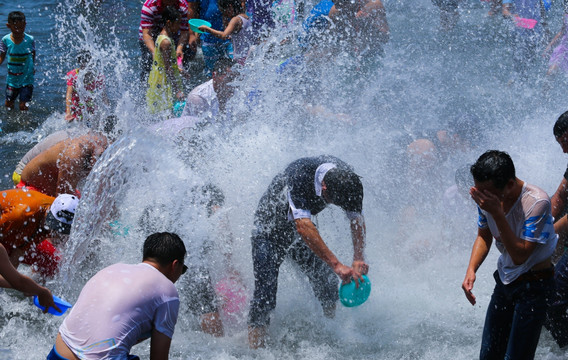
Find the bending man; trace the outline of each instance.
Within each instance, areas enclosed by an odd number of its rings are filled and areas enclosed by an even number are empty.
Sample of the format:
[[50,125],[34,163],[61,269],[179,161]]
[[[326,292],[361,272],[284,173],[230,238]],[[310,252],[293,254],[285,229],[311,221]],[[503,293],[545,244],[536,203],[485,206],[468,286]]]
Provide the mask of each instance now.
[[[252,348],[264,346],[264,339],[269,321],[270,312],[276,307],[277,284],[279,268],[286,255],[293,259],[308,277],[316,296],[322,305],[324,313],[327,317],[333,317],[338,296],[338,275],[345,283],[352,280],[361,281],[361,275],[367,273],[368,267],[364,260],[365,234],[365,223],[362,213],[363,187],[359,178],[348,164],[333,156],[322,155],[318,157],[301,158],[293,162],[280,174],[275,177],[268,189],[261,199],[255,215],[255,230],[252,237],[252,251],[254,267],[255,288],[249,316],[249,343]],[[340,262],[322,239],[316,227],[311,220],[311,216],[320,213],[329,204],[334,204],[341,207],[346,213],[350,221],[354,253],[352,266],[347,266]]]

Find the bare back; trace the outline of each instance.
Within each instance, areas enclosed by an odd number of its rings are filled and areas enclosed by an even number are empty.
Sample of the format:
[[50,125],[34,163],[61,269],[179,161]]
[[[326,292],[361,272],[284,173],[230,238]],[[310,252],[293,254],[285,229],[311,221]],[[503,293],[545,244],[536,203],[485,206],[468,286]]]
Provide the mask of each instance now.
[[88,175],[98,158],[107,147],[107,141],[104,136],[90,133],[79,137],[65,140],[59,142],[35,157],[26,165],[22,172],[21,178],[25,185],[30,186],[47,195],[52,196],[63,193],[74,193],[77,189],[77,184]]

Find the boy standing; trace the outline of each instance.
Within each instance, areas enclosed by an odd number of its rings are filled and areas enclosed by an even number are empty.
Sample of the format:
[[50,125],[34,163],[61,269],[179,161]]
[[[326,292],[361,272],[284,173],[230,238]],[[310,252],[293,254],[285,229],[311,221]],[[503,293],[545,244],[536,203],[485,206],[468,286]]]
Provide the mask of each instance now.
[[19,106],[21,111],[28,111],[28,104],[32,97],[34,80],[35,48],[35,41],[33,37],[25,33],[26,23],[25,15],[19,11],[13,11],[8,16],[8,22],[6,25],[11,31],[11,33],[3,37],[0,43],[0,63],[1,65],[7,56],[8,60],[7,64],[8,74],[6,80],[6,99],[5,106],[9,109],[13,109],[15,100],[19,97]]
[[551,263],[551,257],[557,245],[557,236],[554,230],[550,199],[544,191],[517,178],[513,162],[508,154],[500,151],[491,150],[484,153],[471,168],[475,186],[470,189],[471,198],[478,204],[478,234],[474,244],[469,264],[462,287],[468,300],[475,306],[476,299],[472,292],[476,276],[476,272],[486,258],[494,238],[497,248],[501,253],[494,276],[496,284],[487,311],[482,339],[480,359],[533,359],[538,343],[542,326],[546,317],[547,303],[554,290],[554,269]]

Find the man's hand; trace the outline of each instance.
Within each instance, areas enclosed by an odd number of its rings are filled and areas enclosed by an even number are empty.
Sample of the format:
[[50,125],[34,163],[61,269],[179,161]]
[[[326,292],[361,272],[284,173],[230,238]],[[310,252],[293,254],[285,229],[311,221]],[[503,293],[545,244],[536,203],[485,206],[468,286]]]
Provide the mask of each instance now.
[[54,301],[53,297],[50,291],[46,288],[42,287],[42,291],[38,293],[38,301],[41,306],[44,307],[43,313],[47,313],[47,312],[50,307],[53,308],[59,312],[61,312],[61,309],[57,307],[57,306]]
[[344,284],[351,282],[353,279],[356,283],[356,287],[358,287],[360,281],[363,282],[362,275],[367,274],[368,270],[368,265],[362,261],[354,261],[352,267],[345,266],[339,262],[334,269],[334,271],[341,279]]
[[464,280],[462,284],[462,288],[468,300],[472,305],[476,305],[476,299],[472,292],[473,286],[476,279],[476,276],[474,272],[472,272],[468,271]]
[[474,187],[470,188],[470,194],[472,198],[481,209],[486,211],[493,216],[503,211],[501,203],[501,199],[500,199],[495,195],[487,190],[481,191]]

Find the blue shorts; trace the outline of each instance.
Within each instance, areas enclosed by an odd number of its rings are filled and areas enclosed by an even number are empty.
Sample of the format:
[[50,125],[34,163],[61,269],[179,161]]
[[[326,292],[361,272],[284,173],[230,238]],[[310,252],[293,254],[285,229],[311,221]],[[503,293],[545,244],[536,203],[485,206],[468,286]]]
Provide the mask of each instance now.
[[46,360],[69,360],[69,359],[62,357],[56,350],[54,345],[52,349],[50,352],[47,356]]
[[30,85],[24,86],[20,88],[15,88],[8,85],[6,88],[6,101],[11,102],[13,102],[19,97],[20,102],[27,102],[31,101],[33,92],[33,85]]
[[[47,360],[70,360],[68,359],[63,357],[59,354],[57,352],[55,348],[55,346],[54,345],[51,351],[48,355],[46,359]],[[128,360],[139,360],[141,359],[137,356],[128,354],[130,355],[127,355]]]

